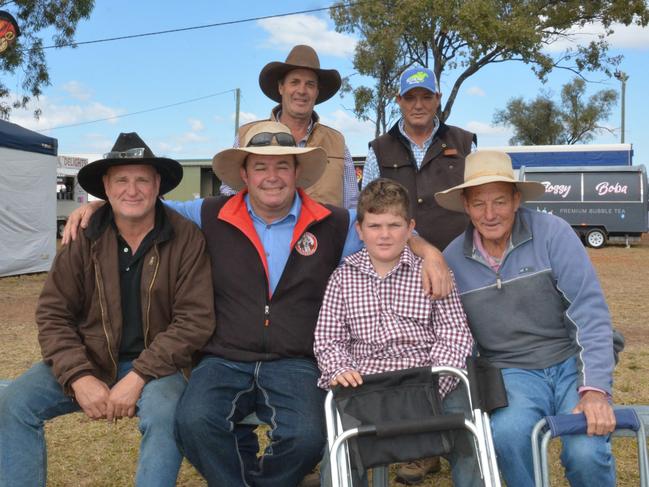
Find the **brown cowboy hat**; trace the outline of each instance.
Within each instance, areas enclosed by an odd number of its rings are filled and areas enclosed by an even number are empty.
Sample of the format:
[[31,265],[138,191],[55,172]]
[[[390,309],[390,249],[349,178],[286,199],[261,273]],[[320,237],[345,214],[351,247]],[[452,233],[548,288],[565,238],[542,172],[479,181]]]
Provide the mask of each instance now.
[[281,103],[281,96],[278,89],[278,82],[290,71],[296,69],[309,69],[315,72],[318,77],[318,87],[319,93],[315,103],[318,104],[327,100],[336,94],[341,85],[341,78],[339,72],[334,69],[326,70],[320,68],[320,64],[318,56],[316,52],[312,47],[305,45],[296,45],[290,52],[287,57],[285,62],[272,62],[267,64],[261,71],[259,77],[259,84],[261,89],[264,94],[276,102]]
[[160,187],[159,194],[162,195],[170,191],[179,184],[183,176],[183,169],[179,162],[172,159],[156,157],[146,143],[141,139],[136,132],[130,133],[120,133],[111,151],[104,154],[104,158],[93,162],[83,167],[78,174],[78,181],[82,188],[95,197],[107,200],[102,177],[110,167],[121,165],[130,165],[143,164],[153,166],[160,175]]
[[510,156],[505,152],[494,150],[477,150],[466,157],[464,177],[464,183],[435,194],[435,199],[440,206],[453,211],[465,212],[464,204],[462,196],[464,189],[495,182],[505,182],[515,184],[521,195],[521,202],[536,198],[544,193],[545,188],[540,182],[520,181],[515,178]]
[[316,182],[321,176],[328,162],[326,152],[320,147],[295,147],[295,141],[289,128],[278,122],[266,121],[257,123],[246,133],[240,148],[225,149],[214,156],[212,166],[214,172],[221,181],[237,191],[245,187],[245,183],[241,177],[240,170],[249,154],[264,155],[295,155],[297,164],[301,167],[300,174],[295,186],[302,188],[307,188]]

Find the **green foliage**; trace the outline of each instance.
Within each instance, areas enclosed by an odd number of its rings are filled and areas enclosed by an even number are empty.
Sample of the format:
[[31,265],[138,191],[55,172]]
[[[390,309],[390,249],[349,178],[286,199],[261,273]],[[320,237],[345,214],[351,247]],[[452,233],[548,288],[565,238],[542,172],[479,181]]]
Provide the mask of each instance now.
[[505,109],[496,112],[493,120],[495,124],[514,127],[515,135],[508,141],[513,145],[541,145],[585,143],[591,141],[597,133],[609,129],[599,124],[608,118],[617,100],[617,92],[613,90],[602,90],[589,97],[587,101],[584,99],[586,83],[582,78],[576,78],[562,87],[560,104],[554,101],[549,93],[543,93],[530,102],[526,102],[520,97],[509,100]]
[[[0,72],[19,74],[21,93],[11,93],[10,88],[0,81],[0,118],[8,119],[12,108],[24,108],[32,97],[38,97],[42,92],[42,88],[50,83],[43,42],[42,34],[49,33],[53,45],[60,46],[73,42],[78,21],[89,17],[94,5],[94,0],[15,0],[0,3],[0,7],[13,15],[17,20],[21,33],[16,42],[0,56]],[[38,117],[41,111],[37,110],[34,115]]]
[[[454,80],[443,80],[451,89],[445,96],[439,115],[443,121],[449,117],[458,92],[464,81],[488,64],[515,61],[526,63],[543,82],[554,68],[567,69],[576,73],[601,72],[610,76],[620,61],[620,57],[609,56],[606,38],[613,23],[646,25],[649,21],[649,8],[644,0],[616,1],[575,1],[534,0],[516,1],[488,0],[373,0],[369,1],[343,0],[332,7],[330,13],[338,31],[357,34],[360,39],[354,57],[354,66],[358,73],[376,79],[375,86],[347,91],[355,94],[355,113],[362,118],[373,119],[379,131],[385,131],[385,114],[390,113],[400,71],[415,63],[431,68],[440,81],[446,76],[454,75]],[[546,49],[551,43],[573,38],[571,28],[593,22],[601,23],[606,32],[586,46],[577,46],[555,55]]]

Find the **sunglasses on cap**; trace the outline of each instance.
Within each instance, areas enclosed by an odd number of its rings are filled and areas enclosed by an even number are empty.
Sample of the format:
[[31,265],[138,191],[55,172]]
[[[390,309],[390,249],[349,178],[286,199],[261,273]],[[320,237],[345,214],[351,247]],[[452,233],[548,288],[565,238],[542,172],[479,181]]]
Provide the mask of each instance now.
[[273,138],[279,146],[290,146],[295,147],[296,145],[294,137],[290,134],[285,132],[279,132],[275,133],[267,132],[262,132],[254,135],[248,142],[247,147],[259,147],[272,145]]

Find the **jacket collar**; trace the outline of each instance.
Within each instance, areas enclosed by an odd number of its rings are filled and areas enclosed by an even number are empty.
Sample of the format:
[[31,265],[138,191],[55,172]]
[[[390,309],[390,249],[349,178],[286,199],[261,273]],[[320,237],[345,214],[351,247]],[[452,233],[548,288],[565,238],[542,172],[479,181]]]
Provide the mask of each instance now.
[[[111,206],[108,202],[97,210],[91,218],[89,224],[84,233],[90,241],[96,241],[104,234],[107,228],[114,227],[114,214]],[[172,239],[174,234],[173,227],[170,222],[167,214],[167,210],[163,203],[158,199],[155,206],[155,224],[154,228],[158,233],[155,239],[155,243],[159,243]]]
[[[511,238],[512,246],[514,248],[533,238],[532,233],[527,223],[521,215],[530,210],[523,208],[519,208],[516,212]],[[464,234],[463,252],[465,256],[470,257],[473,255],[474,246],[473,235],[474,226],[470,220]]]
[[[399,125],[401,122],[400,118],[391,128],[387,133],[398,140],[410,151],[410,142],[401,132]],[[433,141],[438,138],[445,134],[449,129],[448,125],[440,120],[438,127],[434,134],[432,139]]]

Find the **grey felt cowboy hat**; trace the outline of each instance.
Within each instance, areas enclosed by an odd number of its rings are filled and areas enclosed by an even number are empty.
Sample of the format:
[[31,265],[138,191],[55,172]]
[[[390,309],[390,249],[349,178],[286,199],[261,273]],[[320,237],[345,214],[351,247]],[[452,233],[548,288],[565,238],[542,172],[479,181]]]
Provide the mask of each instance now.
[[316,182],[321,176],[325,169],[328,162],[326,152],[320,147],[296,147],[295,142],[289,128],[278,122],[267,121],[257,123],[246,133],[240,148],[225,149],[214,156],[212,166],[214,172],[221,181],[237,191],[243,188],[245,184],[240,174],[240,170],[249,154],[264,155],[294,155],[300,168],[300,173],[296,183],[296,187],[307,188]]
[[130,133],[120,133],[111,151],[103,156],[104,158],[93,162],[83,167],[78,174],[78,181],[82,188],[92,195],[105,200],[107,199],[102,178],[109,168],[114,166],[143,164],[153,166],[161,176],[159,194],[162,195],[170,191],[179,184],[183,176],[183,169],[179,162],[168,158],[156,157],[150,149],[136,132]]
[[461,212],[465,211],[462,195],[464,189],[495,182],[505,182],[515,184],[521,195],[521,200],[524,201],[536,198],[544,193],[545,188],[540,182],[520,181],[515,178],[510,156],[505,152],[494,150],[477,150],[466,157],[464,177],[464,183],[435,194],[435,199],[440,206],[453,211]]
[[290,71],[296,69],[308,69],[314,71],[318,77],[318,88],[319,92],[315,102],[317,104],[325,101],[334,96],[341,86],[341,78],[339,72],[334,69],[321,69],[319,59],[316,52],[312,47],[305,45],[296,45],[290,52],[287,57],[285,62],[272,62],[267,64],[261,71],[259,77],[259,84],[262,91],[266,96],[279,103],[281,102],[281,96],[278,89],[278,82]]

